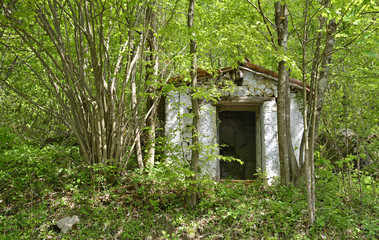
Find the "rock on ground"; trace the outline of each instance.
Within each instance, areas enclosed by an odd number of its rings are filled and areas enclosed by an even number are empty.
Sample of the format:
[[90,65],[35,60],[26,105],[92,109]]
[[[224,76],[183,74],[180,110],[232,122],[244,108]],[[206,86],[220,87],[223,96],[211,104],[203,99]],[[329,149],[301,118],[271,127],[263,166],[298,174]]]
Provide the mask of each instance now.
[[61,232],[66,233],[67,231],[72,229],[73,225],[80,221],[79,217],[75,215],[71,217],[70,216],[60,219],[57,223],[57,225]]

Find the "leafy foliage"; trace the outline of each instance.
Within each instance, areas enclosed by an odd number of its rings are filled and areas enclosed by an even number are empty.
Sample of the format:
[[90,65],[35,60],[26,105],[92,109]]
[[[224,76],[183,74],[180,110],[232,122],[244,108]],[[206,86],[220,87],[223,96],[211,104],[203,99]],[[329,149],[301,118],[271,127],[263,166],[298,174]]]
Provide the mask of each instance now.
[[[335,175],[332,171],[333,167],[328,160],[318,157],[317,176],[317,201],[318,217],[314,226],[309,226],[306,209],[306,193],[303,187],[298,188],[282,186],[265,187],[259,180],[249,184],[227,183],[217,183],[205,180],[198,183],[199,205],[194,208],[189,207],[186,199],[191,183],[186,176],[192,173],[184,168],[174,169],[164,163],[158,163],[156,167],[145,172],[129,172],[127,177],[112,185],[104,182],[100,190],[83,169],[78,169],[73,163],[77,161],[78,155],[76,147],[48,146],[41,148],[31,145],[24,144],[14,146],[0,154],[1,216],[0,232],[3,239],[33,239],[54,238],[59,235],[51,228],[59,219],[68,215],[78,215],[81,220],[75,229],[63,235],[61,239],[89,238],[144,239],[148,237],[155,239],[192,239],[196,238],[213,239],[278,239],[313,239],[320,236],[325,238],[374,239],[379,232],[377,225],[377,210],[376,198],[369,189],[371,184],[364,184],[366,193],[362,207],[357,189],[358,184],[356,175],[352,176],[352,187],[343,191],[341,175]],[[376,183],[374,187],[379,190]]]

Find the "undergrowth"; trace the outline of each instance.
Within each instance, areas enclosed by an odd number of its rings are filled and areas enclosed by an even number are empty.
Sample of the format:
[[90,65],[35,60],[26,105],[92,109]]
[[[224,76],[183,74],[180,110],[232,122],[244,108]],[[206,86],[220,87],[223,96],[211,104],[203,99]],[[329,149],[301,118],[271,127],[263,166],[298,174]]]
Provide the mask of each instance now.
[[[322,165],[317,166],[317,217],[315,225],[310,226],[308,222],[306,192],[303,187],[265,186],[259,180],[249,185],[234,183],[217,183],[205,180],[198,183],[199,204],[193,209],[186,202],[189,185],[186,177],[190,174],[187,170],[173,169],[164,163],[159,163],[155,168],[145,172],[130,172],[116,183],[96,182],[90,176],[89,169],[76,163],[80,157],[76,146],[64,147],[57,145],[48,145],[43,148],[25,143],[15,143],[14,145],[8,144],[0,150],[0,239],[100,239],[376,239],[379,235],[376,199],[369,184],[365,185],[362,202],[354,175],[352,184],[344,189],[341,177]],[[60,218],[77,214],[81,220],[74,229],[66,234],[61,235],[52,228]]]

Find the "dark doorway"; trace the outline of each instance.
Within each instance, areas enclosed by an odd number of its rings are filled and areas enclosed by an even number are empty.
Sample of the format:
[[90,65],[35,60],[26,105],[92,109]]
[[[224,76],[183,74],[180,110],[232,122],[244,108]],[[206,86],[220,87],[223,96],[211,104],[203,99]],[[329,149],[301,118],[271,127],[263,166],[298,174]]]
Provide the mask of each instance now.
[[220,179],[231,179],[240,180],[253,179],[256,171],[256,112],[252,111],[219,111],[218,116],[220,121],[219,130],[219,141],[220,145],[228,145],[224,147],[220,147],[220,154],[223,156],[231,156],[240,159],[244,164],[242,165],[235,161],[230,162],[228,161],[220,161]]

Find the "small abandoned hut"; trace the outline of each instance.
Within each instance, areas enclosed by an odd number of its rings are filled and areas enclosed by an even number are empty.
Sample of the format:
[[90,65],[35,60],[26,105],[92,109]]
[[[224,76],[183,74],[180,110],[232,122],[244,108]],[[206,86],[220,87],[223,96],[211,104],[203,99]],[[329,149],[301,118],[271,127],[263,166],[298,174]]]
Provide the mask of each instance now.
[[[227,68],[218,70],[214,75],[198,69],[198,78],[199,86],[212,91],[219,96],[217,102],[207,101],[205,97],[200,100],[200,108],[199,127],[201,148],[200,153],[201,173],[209,176],[216,180],[224,179],[239,180],[253,179],[258,170],[266,174],[268,183],[271,183],[274,178],[280,174],[278,141],[277,116],[277,107],[276,103],[277,93],[278,75],[274,72],[248,62],[236,68]],[[188,87],[180,87],[179,81],[177,87],[169,93],[165,100],[164,116],[165,134],[172,146],[167,154],[171,160],[189,162],[191,158],[191,149],[190,151],[192,118],[190,117],[191,111],[191,100]],[[291,90],[291,128],[292,140],[296,156],[298,160],[301,140],[303,132],[303,118],[296,95],[298,91],[302,89],[302,82],[291,78],[290,82]],[[244,164],[233,161],[225,161],[216,155],[239,158]]]

